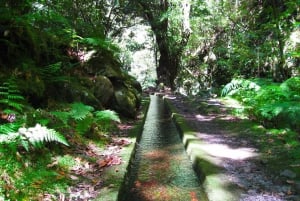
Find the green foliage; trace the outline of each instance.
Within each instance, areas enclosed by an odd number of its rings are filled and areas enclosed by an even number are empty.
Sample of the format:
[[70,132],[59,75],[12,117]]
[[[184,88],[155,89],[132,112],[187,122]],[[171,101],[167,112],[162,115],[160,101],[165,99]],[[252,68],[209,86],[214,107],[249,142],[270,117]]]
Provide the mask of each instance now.
[[51,83],[60,82],[64,82],[70,79],[68,78],[70,77],[62,75],[63,65],[61,61],[56,63],[48,65],[39,69],[41,77],[45,82]]
[[12,152],[8,149],[1,149],[0,156],[0,199],[5,200],[39,200],[38,196],[46,192],[49,193],[53,193],[64,192],[67,187],[67,183],[66,179],[62,177],[59,173],[52,169],[48,166],[51,161],[51,154],[45,150],[33,153],[25,156],[20,154],[19,152]]
[[21,112],[23,110],[24,104],[23,105],[24,98],[20,93],[19,88],[13,78],[12,78],[10,79],[9,79],[0,86],[0,109],[5,110],[9,109],[15,111]]
[[71,106],[71,110],[70,112],[71,118],[75,119],[76,121],[85,119],[94,109],[93,107],[86,105],[82,103],[73,103]]
[[293,77],[287,80],[283,83],[281,84],[281,88],[288,93],[289,92],[294,93],[293,95],[297,96],[298,95],[297,99],[298,97],[299,99],[300,93],[300,77]]
[[84,134],[88,132],[92,126],[95,121],[92,115],[89,115],[87,116],[83,119],[77,120],[76,123],[76,131],[81,134]]
[[8,123],[0,124],[0,134],[1,132],[0,136],[2,134],[6,134],[10,133],[15,132],[22,126],[23,122],[21,121],[14,121],[16,122]]
[[[110,126],[111,121],[120,122],[120,118],[118,116],[115,112],[110,110],[98,111],[94,111],[94,108],[90,106],[86,105],[82,103],[73,103],[70,107],[69,111],[59,111],[51,112],[55,117],[61,120],[64,125],[64,126],[69,127],[74,124],[76,125],[75,127],[76,131],[80,134],[84,134],[90,130],[92,126],[93,125],[100,124],[100,129],[101,127],[104,131],[108,131],[107,130],[111,125]],[[73,123],[71,122],[74,121]]]
[[222,96],[230,95],[234,95],[236,93],[240,90],[249,90],[258,91],[260,88],[260,86],[256,84],[256,83],[249,80],[238,78],[240,79],[234,79],[229,83],[225,85],[221,92]]
[[73,156],[69,155],[66,155],[62,156],[58,156],[56,159],[57,162],[59,167],[65,169],[69,169],[75,165],[76,165],[75,158]]
[[105,110],[101,111],[97,111],[96,110],[95,115],[97,119],[97,121],[101,122],[105,122],[112,121],[119,122],[120,124],[120,119],[116,112],[111,110]]
[[[300,129],[300,106],[299,97],[300,81],[299,77],[294,77],[287,80],[280,85],[275,83],[271,83],[267,80],[258,79],[250,80],[245,80],[239,81],[233,80],[233,82],[226,85],[223,90],[223,95],[231,95],[240,101],[248,108],[247,111],[249,115],[262,123],[267,126],[281,128],[290,128],[298,130]],[[249,93],[249,90],[252,90],[255,89],[255,93]]]
[[35,127],[25,128],[23,127],[19,128],[18,132],[14,133],[0,134],[0,144],[3,145],[11,144],[16,145],[22,145],[28,152],[29,150],[31,145],[33,148],[41,148],[44,142],[56,142],[69,146],[66,140],[63,135],[62,135],[56,131],[40,125],[41,124],[36,124],[36,126]]
[[115,112],[111,110],[105,110],[101,111],[97,111],[95,112],[95,116],[97,124],[99,124],[102,129],[102,130],[107,131],[112,127],[112,121],[121,123],[120,122],[120,119],[116,112]]

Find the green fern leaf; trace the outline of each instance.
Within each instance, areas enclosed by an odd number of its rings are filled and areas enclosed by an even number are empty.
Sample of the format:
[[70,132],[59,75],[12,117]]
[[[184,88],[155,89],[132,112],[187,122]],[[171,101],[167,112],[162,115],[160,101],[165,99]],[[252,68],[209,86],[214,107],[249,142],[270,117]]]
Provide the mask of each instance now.
[[1,124],[0,127],[0,133],[3,134],[8,134],[14,132],[16,132],[21,125],[21,122],[12,122],[14,123],[9,123]]
[[109,110],[104,110],[102,111],[97,111],[96,110],[95,115],[98,121],[104,121],[102,122],[113,121],[120,122],[120,119],[118,115],[115,111]]
[[10,78],[7,82],[4,82],[0,88],[0,99],[1,97],[0,103],[2,103],[4,107],[8,107],[15,110],[22,111],[23,107],[23,100],[25,100],[23,96],[21,95],[17,85],[14,78]]
[[55,111],[50,113],[53,115],[64,123],[64,125],[67,125],[70,115],[70,114],[69,112],[65,112]]
[[0,134],[0,144],[7,144],[12,142],[16,140],[15,139],[19,136],[15,133],[9,133],[7,134]]
[[92,116],[89,116],[77,122],[76,129],[77,132],[82,135],[83,134],[84,134],[90,129],[92,124],[94,121]]
[[87,117],[87,115],[88,115],[95,109],[91,106],[89,106],[82,103],[74,103],[70,106],[72,107],[71,113],[71,117],[75,119],[76,120],[81,120]]
[[35,127],[31,127],[27,129],[25,128],[21,128],[17,131],[20,135],[25,137],[28,141],[31,144],[36,148],[40,148],[44,142],[56,142],[69,146],[68,142],[66,140],[63,135],[62,135],[56,131],[40,125],[41,124],[36,124],[36,126]]
[[233,95],[238,92],[238,91],[242,89],[245,90],[251,90],[256,91],[260,90],[260,86],[254,82],[253,82],[249,80],[243,79],[239,78],[241,79],[233,79],[230,83],[226,84],[224,88],[222,90],[221,95],[224,96],[229,95]]

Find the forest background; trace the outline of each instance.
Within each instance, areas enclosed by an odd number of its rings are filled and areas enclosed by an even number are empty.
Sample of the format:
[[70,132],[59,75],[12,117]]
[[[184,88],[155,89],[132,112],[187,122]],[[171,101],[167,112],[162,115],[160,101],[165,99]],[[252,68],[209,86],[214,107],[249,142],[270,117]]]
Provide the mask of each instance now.
[[[276,129],[276,134],[284,136],[296,160],[300,160],[299,138],[300,122],[300,80],[299,76],[300,54],[300,0],[268,0],[264,1],[244,0],[163,0],[157,1],[95,0],[23,0],[19,1],[1,0],[0,13],[0,105],[2,122],[0,126],[1,158],[0,198],[17,199],[26,197],[37,192],[35,185],[25,190],[26,185],[35,181],[39,188],[43,185],[40,181],[41,177],[51,177],[57,170],[50,172],[43,169],[62,148],[47,143],[56,142],[69,146],[76,136],[94,138],[112,132],[111,122],[120,122],[119,114],[123,117],[135,118],[142,103],[142,90],[154,87],[169,89],[191,96],[229,96],[239,101],[243,105],[234,112],[252,119],[269,128]],[[33,165],[32,160],[39,157],[35,149],[43,149],[47,156],[38,164]],[[51,180],[44,186],[53,190],[57,188],[64,189],[66,184],[62,181],[60,187],[50,186]],[[20,172],[25,163],[28,171]],[[63,163],[71,159],[62,158]],[[26,156],[25,152],[31,153]]]

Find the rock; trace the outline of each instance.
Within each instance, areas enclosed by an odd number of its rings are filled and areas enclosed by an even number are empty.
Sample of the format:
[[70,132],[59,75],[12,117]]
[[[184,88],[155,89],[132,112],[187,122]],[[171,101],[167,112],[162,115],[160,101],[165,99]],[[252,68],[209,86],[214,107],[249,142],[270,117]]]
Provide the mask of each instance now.
[[95,97],[92,91],[88,88],[79,83],[75,82],[65,83],[61,88],[56,89],[60,97],[58,98],[65,101],[66,101],[70,103],[77,102],[81,102],[87,105],[93,106],[96,109],[101,109],[103,108],[100,101]]
[[296,173],[295,173],[292,171],[288,169],[283,170],[281,173],[280,171],[280,176],[282,176],[292,179],[296,177],[297,176]]
[[138,99],[137,99],[135,94],[134,91],[131,90],[125,87],[121,87],[117,89],[114,92],[115,104],[111,106],[118,112],[124,114],[124,115],[132,118],[135,117],[137,111],[138,105]]
[[98,75],[100,74],[109,78],[109,79],[113,78],[123,80],[124,76],[124,75],[121,70],[121,65],[113,55],[107,52],[108,53],[103,52],[99,52],[92,57],[88,62],[86,66],[87,72],[88,74],[93,75]]
[[97,77],[94,80],[93,93],[103,106],[108,107],[122,115],[133,118],[136,114],[137,110],[140,106],[141,102],[142,88],[139,82],[137,82],[135,78],[125,73],[121,69],[121,65],[119,61],[115,58],[113,54],[103,52],[99,52],[92,57],[87,63],[85,67],[88,75],[95,76]]
[[104,106],[108,105],[108,102],[112,97],[114,93],[114,88],[111,82],[107,77],[99,75],[99,76],[96,77],[93,82],[94,82],[94,84],[92,90],[94,95],[101,103]]

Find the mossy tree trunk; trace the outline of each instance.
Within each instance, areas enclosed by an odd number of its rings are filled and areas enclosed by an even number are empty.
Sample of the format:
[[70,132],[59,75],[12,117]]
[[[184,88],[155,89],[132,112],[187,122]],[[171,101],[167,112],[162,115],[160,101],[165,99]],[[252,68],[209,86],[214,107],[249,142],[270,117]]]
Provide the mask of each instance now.
[[[149,23],[155,36],[158,48],[160,55],[157,71],[158,83],[162,83],[166,86],[172,89],[175,89],[175,80],[178,74],[181,58],[183,50],[187,43],[189,39],[190,33],[189,16],[190,8],[190,4],[189,0],[182,1],[181,3],[165,0],[158,1],[155,3],[150,3],[146,1],[141,1],[137,1],[137,2],[143,14],[143,16]],[[172,20],[177,16],[180,16],[180,22]]]

